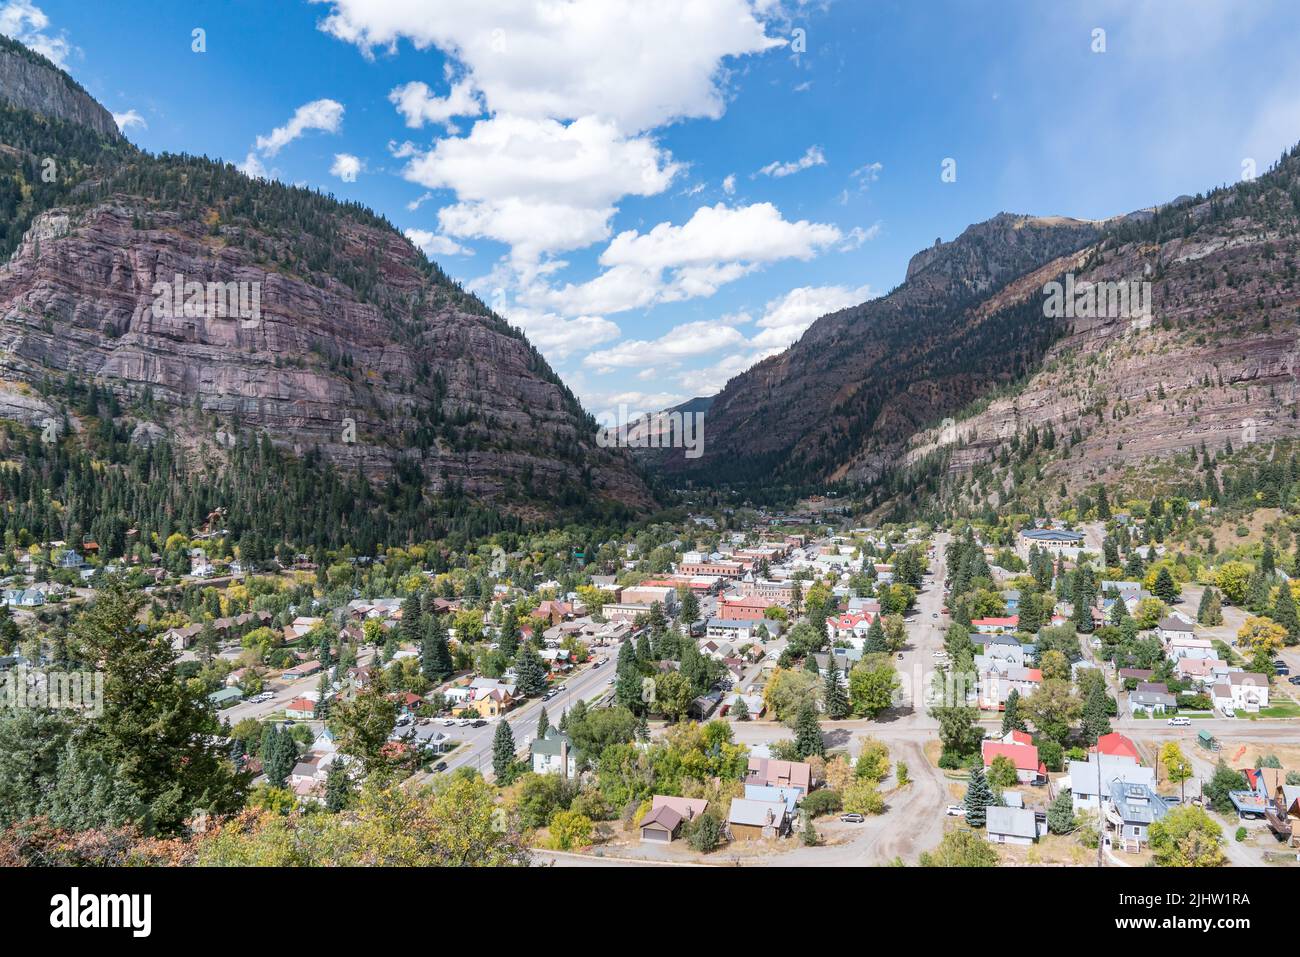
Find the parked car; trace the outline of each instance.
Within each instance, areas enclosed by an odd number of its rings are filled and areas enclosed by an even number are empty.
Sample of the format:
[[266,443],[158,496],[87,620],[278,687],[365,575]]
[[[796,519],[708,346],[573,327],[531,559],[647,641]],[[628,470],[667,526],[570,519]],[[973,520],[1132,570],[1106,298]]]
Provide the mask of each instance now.
[[1224,717],[1231,718],[1235,718],[1235,709],[1230,706],[1224,706],[1221,710]]
[[487,725],[488,721],[480,718],[472,722],[472,727],[482,727]]
[[859,813],[850,812],[848,813],[841,814],[840,819],[842,822],[849,823],[863,823],[865,820],[865,816]]
[[445,761],[440,761],[433,767],[433,771],[438,772],[444,771],[447,766]]
[[1172,726],[1191,726],[1191,719],[1185,716],[1176,716],[1168,719],[1167,725]]
[[451,727],[456,725],[456,720],[451,718],[447,718],[442,723],[444,727]]
[[1289,683],[1296,685],[1300,685],[1300,675],[1296,675],[1298,676],[1293,676],[1288,679]]
[[966,812],[964,805],[955,805],[948,805],[945,812],[947,816],[957,817],[964,816]]

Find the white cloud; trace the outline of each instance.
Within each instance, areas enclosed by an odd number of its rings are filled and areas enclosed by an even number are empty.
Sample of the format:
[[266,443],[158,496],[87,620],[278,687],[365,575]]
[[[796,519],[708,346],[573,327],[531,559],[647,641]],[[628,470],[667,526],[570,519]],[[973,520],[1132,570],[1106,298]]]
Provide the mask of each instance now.
[[615,122],[625,131],[633,134],[683,117],[721,117],[725,105],[721,61],[785,45],[785,40],[768,36],[747,0],[595,0],[441,0],[435,11],[426,0],[313,0],[331,7],[319,28],[368,52],[377,47],[392,49],[405,37],[419,49],[436,47],[454,58],[491,113],[562,119],[596,116]]
[[624,195],[653,195],[665,189],[680,169],[649,137],[626,138],[611,124],[589,116],[566,124],[555,120],[500,116],[478,121],[467,137],[441,139],[429,152],[416,152],[404,170],[406,179],[432,189],[451,188],[460,201],[439,211],[441,231],[455,236],[489,238],[511,245],[513,257],[521,263],[534,263],[545,254],[583,247],[608,238],[616,201]]
[[764,175],[779,178],[785,177],[815,166],[827,165],[822,147],[814,145],[809,147],[801,158],[792,162],[781,162],[775,161],[759,169],[755,175]]
[[580,316],[573,318],[565,318],[550,312],[541,312],[524,309],[510,309],[506,317],[512,323],[523,329],[531,342],[535,345],[550,359],[562,360],[575,353],[618,338],[621,332],[617,324],[598,316]]
[[18,41],[46,57],[59,67],[64,67],[72,48],[64,36],[50,36],[46,31],[50,24],[49,17],[29,0],[9,0],[0,7],[0,33]]
[[595,368],[598,373],[606,373],[615,369],[641,366],[648,362],[669,362],[702,355],[745,342],[744,336],[733,327],[707,321],[700,321],[677,326],[657,340],[626,340],[611,348],[590,353],[583,360],[584,365]]
[[344,110],[343,105],[331,99],[323,98],[300,106],[286,125],[276,128],[268,135],[256,137],[256,149],[264,156],[273,157],[285,146],[297,139],[310,129],[336,134],[341,127]]
[[453,255],[462,256],[470,256],[474,254],[473,250],[467,248],[444,236],[438,235],[430,231],[412,228],[404,229],[404,235],[430,258],[436,255],[445,256]]
[[267,179],[271,177],[271,174],[252,150],[246,156],[244,161],[236,166],[238,170],[251,178]]
[[862,303],[872,296],[868,285],[853,288],[837,285],[817,287],[798,287],[768,302],[763,315],[756,324],[762,331],[752,339],[752,345],[761,350],[780,350],[791,344],[817,319],[824,315]]
[[616,236],[598,259],[606,269],[590,281],[556,288],[534,287],[524,290],[524,298],[569,315],[588,312],[613,313],[664,303],[711,296],[717,289],[771,262],[792,258],[806,261],[844,238],[838,228],[829,224],[787,221],[773,204],[763,203],[733,208],[720,203],[712,207],[699,207],[687,222],[679,226],[664,222],[644,234],[631,229]]
[[845,235],[844,241],[836,248],[840,251],[845,252],[857,249],[867,241],[877,238],[881,230],[880,224],[876,223],[865,229],[855,226]]
[[344,182],[355,182],[359,174],[364,168],[364,162],[357,156],[346,153],[339,153],[334,155],[334,161],[329,172]]
[[113,113],[112,116],[115,123],[120,131],[124,132],[132,126],[138,126],[147,130],[147,123],[138,111],[131,109],[121,113]]
[[878,161],[864,165],[853,171],[849,176],[854,179],[859,179],[863,187],[867,184],[878,181],[880,172],[883,170],[883,164]]
[[736,188],[736,178],[734,174],[730,174],[722,181],[722,187],[725,194],[729,196],[734,195]]
[[409,128],[422,128],[425,123],[444,124],[456,116],[478,116],[482,111],[482,106],[470,83],[465,81],[453,84],[447,96],[443,98],[436,97],[425,82],[413,81],[393,89],[389,95],[389,99],[403,116]]

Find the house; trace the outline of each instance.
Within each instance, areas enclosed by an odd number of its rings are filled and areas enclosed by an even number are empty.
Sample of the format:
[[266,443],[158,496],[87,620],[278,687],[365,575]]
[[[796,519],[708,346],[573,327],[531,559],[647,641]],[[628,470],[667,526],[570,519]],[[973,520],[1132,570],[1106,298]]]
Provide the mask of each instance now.
[[397,727],[390,736],[390,740],[403,742],[408,746],[432,754],[437,754],[442,752],[450,742],[450,737],[437,729],[436,725],[427,722],[423,724],[409,724],[404,727]]
[[739,643],[749,641],[753,631],[753,623],[746,621],[715,618],[708,620],[706,627],[706,636],[710,639],[716,639]]
[[790,823],[785,804],[780,801],[770,802],[754,801],[742,798],[732,798],[728,816],[728,828],[729,836],[732,841],[748,841],[782,836],[788,832]]
[[670,843],[677,835],[682,824],[704,813],[708,805],[706,800],[655,795],[652,800],[652,808],[642,819],[640,825],[642,841],[652,843]]
[[[1231,708],[1249,713],[1256,713],[1262,708],[1268,707],[1269,699],[1269,683],[1267,677],[1256,672],[1234,671],[1227,675],[1228,696]],[[1215,704],[1220,707],[1218,691],[1222,685],[1216,685]]]
[[1008,612],[1013,613],[1018,612],[1021,595],[1019,589],[1008,589],[1001,592],[1001,596]]
[[243,692],[237,687],[225,687],[213,693],[208,696],[210,702],[218,709],[230,706],[242,700],[243,696]]
[[1113,732],[1099,737],[1095,746],[1089,751],[1111,756],[1123,756],[1131,758],[1135,762],[1140,763],[1140,758],[1134,743],[1124,735],[1117,732]]
[[744,797],[749,800],[764,802],[783,802],[786,806],[788,814],[792,819],[802,795],[796,788],[751,784],[746,783]]
[[317,702],[305,697],[298,697],[285,706],[285,716],[290,719],[297,720],[309,720],[314,719],[316,714]]
[[868,631],[878,612],[857,612],[852,611],[826,618],[826,625],[832,641],[847,641],[855,647],[861,647],[865,642]]
[[632,622],[640,616],[648,616],[651,610],[651,606],[646,604],[618,602],[603,605],[600,612],[608,621],[625,621]]
[[1150,669],[1128,668],[1120,668],[1117,672],[1117,677],[1121,683],[1131,680],[1135,682],[1149,682],[1154,676],[1154,671]]
[[789,787],[797,790],[802,794],[807,794],[812,787],[811,766],[807,763],[751,757],[748,762],[745,784],[757,784],[778,787]]
[[1171,615],[1160,620],[1157,626],[1158,635],[1161,641],[1167,645],[1178,639],[1194,639],[1194,624],[1181,616]]
[[313,660],[302,663],[292,667],[283,672],[281,680],[292,681],[316,674],[322,670],[321,662]]
[[985,635],[1001,635],[1015,632],[1018,628],[1019,616],[1013,615],[1006,617],[989,617],[972,620],[971,625],[975,628],[977,633]]
[[1266,813],[1268,825],[1278,839],[1284,840],[1292,847],[1300,846],[1300,785],[1281,785],[1275,789],[1273,799]]
[[179,628],[171,628],[164,632],[164,637],[169,643],[174,651],[183,651],[191,646],[194,640],[203,630],[203,626],[199,624],[193,624]]
[[1041,670],[1017,666],[983,656],[977,656],[975,663],[980,678],[978,692],[980,708],[988,710],[1002,710],[1012,689],[1016,690],[1022,699],[1030,695],[1040,687],[1042,682]]
[[1221,659],[1213,658],[1182,657],[1178,659],[1175,665],[1175,673],[1181,680],[1188,681],[1200,686],[1211,685],[1225,680],[1230,672],[1227,662]]
[[1140,766],[1135,759],[1121,755],[1093,755],[1089,761],[1069,761],[1068,778],[1063,783],[1072,792],[1072,804],[1075,811],[1098,808],[1100,795],[1105,795],[1104,801],[1110,796],[1110,783],[1117,780],[1133,784],[1144,784],[1153,790],[1156,784],[1154,769]]
[[1024,845],[1029,845],[1034,843],[1040,835],[1040,828],[1033,810],[1015,807],[991,806],[986,810],[986,838],[990,843]]
[[530,761],[534,773],[560,773],[567,778],[576,778],[577,766],[576,752],[569,737],[557,728],[549,726],[544,736],[531,742],[530,747]]
[[838,672],[842,683],[847,687],[848,683],[848,674],[851,669],[862,657],[862,650],[855,648],[834,648],[831,653],[823,652],[814,653],[813,657],[819,673],[823,678],[827,675],[832,659],[832,652],[835,666]]
[[989,658],[996,658],[1009,664],[1024,667],[1026,660],[1026,649],[1014,635],[975,635],[970,638],[977,649],[977,653]]
[[992,766],[994,760],[999,756],[1009,758],[1016,767],[1017,779],[1022,783],[1035,783],[1046,780],[1046,768],[1039,758],[1037,746],[1026,743],[1008,743],[986,740],[982,742],[983,763],[986,770]]
[[649,607],[657,602],[664,612],[670,614],[676,609],[677,601],[677,592],[675,588],[668,587],[639,585],[624,587],[620,601],[625,604],[640,604]]
[[1108,803],[1105,812],[1106,821],[1115,829],[1115,842],[1130,851],[1140,851],[1143,844],[1149,840],[1149,824],[1161,819],[1168,813],[1170,806],[1149,784],[1114,780],[1110,783]]
[[1129,711],[1133,715],[1144,714],[1148,715],[1163,714],[1168,710],[1176,709],[1177,701],[1176,696],[1170,693],[1166,684],[1162,682],[1141,682],[1128,696]]

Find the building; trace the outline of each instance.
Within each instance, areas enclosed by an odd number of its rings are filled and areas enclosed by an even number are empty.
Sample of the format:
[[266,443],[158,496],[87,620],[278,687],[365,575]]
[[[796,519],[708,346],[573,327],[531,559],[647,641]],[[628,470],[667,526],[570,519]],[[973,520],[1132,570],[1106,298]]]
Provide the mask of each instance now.
[[1226,681],[1215,684],[1212,694],[1214,706],[1221,710],[1225,707],[1249,713],[1256,713],[1262,708],[1268,707],[1269,699],[1269,688],[1268,679],[1263,675],[1254,672],[1234,671],[1227,675]]
[[740,620],[754,622],[762,621],[768,608],[772,606],[772,602],[757,596],[750,597],[730,598],[724,597],[719,604],[718,618],[725,620]]
[[309,720],[314,719],[316,714],[317,702],[305,697],[298,697],[285,706],[285,716],[290,719],[297,720]]
[[1128,696],[1129,711],[1132,715],[1145,714],[1149,715],[1162,714],[1177,707],[1177,697],[1170,693],[1166,684],[1162,682],[1141,682]]
[[1142,784],[1154,790],[1156,783],[1154,770],[1141,766],[1135,759],[1121,755],[1094,755],[1087,761],[1070,761],[1068,767],[1068,778],[1063,784],[1071,790],[1073,808],[1076,812],[1086,809],[1096,810],[1099,805],[1098,794],[1109,796],[1111,783],[1117,780],[1128,784]]
[[714,618],[709,620],[706,625],[706,637],[713,640],[742,643],[750,640],[754,630],[757,626],[751,622],[742,620]]
[[601,613],[608,621],[634,621],[638,616],[649,615],[652,607],[648,604],[619,602],[602,605]]
[[1040,835],[1040,828],[1033,810],[1015,807],[991,806],[986,809],[986,839],[991,843],[1021,845],[1032,845]]
[[1136,763],[1140,763],[1139,754],[1134,743],[1124,735],[1116,732],[1098,737],[1096,746],[1089,750],[1095,753],[1112,756],[1122,756],[1130,758]]
[[732,798],[728,818],[728,831],[731,841],[747,841],[784,836],[789,830],[790,823],[785,804],[780,801],[770,802],[754,801],[741,798]]
[[237,687],[226,687],[209,695],[209,701],[218,709],[230,706],[242,700],[243,696],[243,692]]
[[669,587],[640,585],[624,587],[620,600],[622,604],[649,606],[659,602],[664,612],[670,614],[677,608],[677,592],[675,588]]
[[1112,780],[1109,791],[1110,799],[1105,812],[1106,821],[1115,829],[1115,843],[1130,851],[1140,851],[1143,844],[1149,840],[1149,827],[1152,822],[1162,819],[1171,807],[1149,784]]
[[796,789],[802,794],[807,794],[811,789],[811,766],[805,762],[795,762],[755,757],[750,756],[745,784],[757,784],[778,787],[787,787]]
[[1084,550],[1085,538],[1082,533],[1064,530],[1035,528],[1022,530],[1018,536],[1017,547],[1021,557],[1027,559],[1030,551],[1034,547],[1051,555],[1073,560]]
[[642,819],[640,824],[641,841],[651,843],[670,843],[678,834],[682,825],[705,812],[708,805],[707,800],[654,795],[652,802],[652,808]]
[[972,620],[971,624],[979,635],[1001,635],[1014,633],[1018,630],[1019,615],[1014,615],[1005,617],[991,617]]
[[535,773],[560,773],[571,779],[577,776],[577,762],[576,753],[568,736],[554,727],[548,727],[544,737],[532,741],[530,745],[530,757],[532,769]]
[[739,579],[745,574],[745,567],[742,563],[733,561],[700,559],[696,561],[684,561],[677,566],[677,574],[694,577],[703,577],[708,576],[729,579]]
[[1017,741],[1013,743],[985,740],[982,744],[983,763],[986,770],[990,768],[997,757],[1005,757],[1012,761],[1015,766],[1019,783],[1031,784],[1046,780],[1046,768],[1039,758],[1037,747],[1032,744]]

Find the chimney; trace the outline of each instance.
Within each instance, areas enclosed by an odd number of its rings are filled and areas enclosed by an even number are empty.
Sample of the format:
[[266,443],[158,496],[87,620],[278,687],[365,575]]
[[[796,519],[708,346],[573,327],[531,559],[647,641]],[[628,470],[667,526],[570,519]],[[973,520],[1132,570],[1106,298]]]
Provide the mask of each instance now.
[[568,740],[562,737],[560,745],[561,771],[563,779],[567,779],[568,775]]

